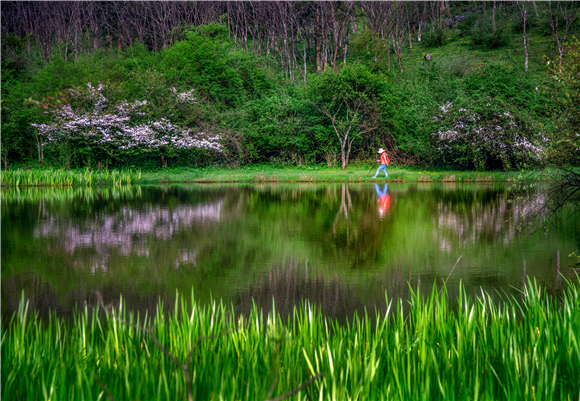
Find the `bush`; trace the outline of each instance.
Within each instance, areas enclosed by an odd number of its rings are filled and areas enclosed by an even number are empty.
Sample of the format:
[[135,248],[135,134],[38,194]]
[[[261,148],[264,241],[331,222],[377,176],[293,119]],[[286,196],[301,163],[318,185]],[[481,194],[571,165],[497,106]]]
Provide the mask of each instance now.
[[481,15],[478,13],[472,12],[467,15],[467,16],[464,20],[459,22],[458,24],[458,28],[461,34],[461,36],[467,37],[471,35],[471,31],[476,22],[478,21]]
[[442,23],[435,23],[427,25],[426,29],[422,36],[422,40],[425,45],[432,48],[437,47],[441,47],[444,43],[447,35],[447,31],[444,27]]
[[432,134],[435,146],[441,157],[441,161],[448,163],[456,163],[469,168],[473,167],[479,170],[489,170],[501,168],[505,170],[526,168],[536,164],[542,160],[545,155],[544,148],[548,141],[536,128],[522,118],[513,114],[505,104],[496,100],[486,99],[468,106],[470,108],[454,107],[451,101],[440,106],[441,114],[433,118],[439,130]]
[[203,96],[223,109],[236,107],[251,98],[261,96],[274,87],[274,79],[260,63],[257,57],[250,53],[240,50],[235,50],[235,43],[229,38],[227,27],[214,23],[195,27],[191,27],[184,34],[186,39],[177,43],[168,49],[164,61],[164,71],[172,85],[184,85],[196,88]]
[[485,49],[496,49],[507,45],[510,41],[510,29],[508,21],[507,21],[496,16],[496,28],[494,32],[493,25],[492,16],[488,15],[477,19],[470,31],[470,35],[472,40],[472,44],[476,47],[481,47]]
[[463,78],[472,70],[474,62],[466,55],[459,55],[461,56],[442,58],[433,63],[433,69],[432,73],[437,73],[440,79],[459,78]]
[[[155,119],[147,112],[148,100],[130,102],[124,101],[112,102],[107,95],[107,86],[100,84],[95,87],[89,82],[86,86],[73,88],[68,91],[71,104],[64,104],[48,112],[52,121],[48,124],[30,124],[37,129],[42,146],[53,144],[59,145],[59,150],[64,150],[64,157],[70,167],[71,160],[77,166],[97,164],[99,168],[110,163],[116,163],[133,154],[144,153],[151,153],[160,157],[162,166],[167,167],[168,160],[178,156],[178,149],[193,149],[200,148],[221,151],[218,138],[201,134],[175,124],[166,118]],[[176,109],[181,105],[193,104],[197,102],[193,89],[182,93],[173,88]]]

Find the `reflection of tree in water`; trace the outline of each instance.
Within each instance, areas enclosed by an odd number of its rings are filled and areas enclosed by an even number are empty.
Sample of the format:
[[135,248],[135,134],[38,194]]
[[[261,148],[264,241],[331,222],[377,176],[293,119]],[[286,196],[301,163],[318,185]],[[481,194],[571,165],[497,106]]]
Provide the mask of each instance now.
[[[86,218],[80,222],[76,219],[63,219],[58,215],[46,213],[42,215],[34,231],[34,238],[57,237],[59,242],[54,246],[61,251],[73,255],[77,249],[89,248],[94,250],[97,257],[93,257],[93,263],[92,270],[107,270],[107,259],[112,249],[122,255],[134,254],[145,256],[149,254],[148,238],[152,237],[156,239],[169,240],[184,229],[190,229],[195,225],[220,221],[223,199],[219,199],[214,202],[191,206],[179,205],[171,208],[151,205],[138,209],[128,206],[124,206],[114,213],[94,215],[92,219]],[[180,262],[195,262],[195,251],[189,250],[177,256]]]
[[[395,309],[399,302],[405,315],[408,311],[411,291],[420,293],[424,297],[430,296],[435,285],[440,292],[447,281],[446,292],[448,305],[452,308],[457,307],[460,293],[460,281],[465,293],[472,297],[479,297],[483,292],[488,297],[498,302],[507,297],[514,297],[519,300],[523,295],[519,287],[507,284],[507,275],[501,271],[460,272],[453,282],[447,282],[449,277],[431,272],[413,273],[402,265],[402,260],[394,261],[387,269],[377,272],[367,280],[362,282],[351,282],[338,274],[327,276],[314,272],[308,262],[300,261],[294,258],[289,258],[281,263],[273,265],[267,274],[238,292],[233,298],[234,307],[238,313],[249,314],[254,304],[266,314],[271,312],[274,301],[276,310],[282,317],[291,316],[295,307],[299,307],[306,301],[320,309],[323,315],[334,318],[340,322],[351,321],[355,313],[362,317],[366,310],[373,321],[376,309],[379,313],[386,313],[387,301],[392,302]],[[549,292],[553,294],[559,293],[563,287],[557,279],[554,283],[538,283]],[[527,284],[525,271],[521,282]]]
[[145,293],[137,283],[133,286],[105,283],[96,288],[83,286],[72,289],[63,294],[59,294],[51,285],[36,274],[30,274],[11,277],[2,280],[1,296],[2,314],[2,323],[7,323],[12,316],[18,309],[23,291],[30,310],[38,313],[40,318],[47,322],[52,312],[62,317],[72,318],[74,310],[83,312],[85,304],[90,311],[98,306],[96,291],[101,293],[105,304],[111,303],[118,307],[121,297],[128,309],[144,318],[146,312],[150,317],[155,315],[159,300],[163,299],[163,308],[164,312],[170,312],[174,309],[175,295],[174,289],[170,289],[160,286]]
[[335,317],[352,316],[355,310],[361,311],[362,307],[347,284],[343,285],[338,277],[328,280],[320,276],[308,277],[308,263],[298,263],[293,259],[279,265],[275,266],[268,272],[268,276],[264,280],[239,292],[234,302],[236,309],[245,314],[249,313],[254,302],[265,313],[269,313],[272,309],[272,303],[274,298],[277,312],[284,316],[291,314],[295,306],[300,306],[305,299],[318,306],[325,315]]
[[340,207],[338,211],[334,220],[333,227],[333,233],[336,234],[336,227],[339,220],[343,215],[349,226],[351,222],[350,220],[349,211],[353,207],[349,189],[347,185],[342,184],[341,193],[341,202]]
[[[301,306],[303,302],[307,301],[319,308],[324,315],[335,318],[340,321],[351,320],[354,314],[364,315],[365,308],[373,318],[375,309],[384,312],[386,308],[385,290],[389,298],[395,300],[409,298],[410,289],[422,284],[420,280],[414,280],[410,272],[404,270],[401,266],[378,273],[368,282],[364,284],[350,284],[347,279],[342,278],[337,274],[329,277],[310,271],[308,262],[298,261],[294,258],[290,258],[280,263],[275,265],[269,270],[268,274],[246,288],[238,292],[234,298],[234,306],[238,312],[245,314],[249,313],[254,303],[266,314],[272,310],[272,304],[274,299],[276,311],[283,316],[291,315],[295,307]],[[433,285],[432,281],[423,285]]]
[[512,243],[520,227],[520,223],[543,202],[543,195],[539,193],[536,197],[509,203],[504,199],[499,200],[479,199],[470,203],[454,204],[444,199],[437,201],[437,213],[432,217],[437,220],[434,223],[433,237],[443,251],[452,251],[451,239],[458,238],[458,247],[462,248],[468,245],[476,244],[482,241],[498,242],[508,245]]
[[327,208],[332,211],[333,219],[328,221],[328,224],[321,224],[317,226],[309,225],[308,229],[317,231],[316,239],[323,245],[320,247],[323,257],[330,262],[339,260],[343,263],[348,263],[355,267],[367,260],[375,259],[380,252],[382,235],[386,227],[381,225],[375,211],[375,198],[374,193],[368,191],[369,186],[360,186],[344,184],[327,188],[325,203],[321,201],[316,213]]

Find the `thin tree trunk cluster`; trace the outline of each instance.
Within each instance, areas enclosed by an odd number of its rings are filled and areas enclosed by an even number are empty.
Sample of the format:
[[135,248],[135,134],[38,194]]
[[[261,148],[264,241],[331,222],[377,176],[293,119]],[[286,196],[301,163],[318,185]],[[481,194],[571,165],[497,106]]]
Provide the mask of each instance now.
[[[4,39],[10,34],[27,39],[27,52],[37,51],[46,64],[56,53],[65,60],[78,58],[79,54],[104,48],[122,49],[138,41],[152,50],[159,50],[171,45],[181,38],[178,27],[219,22],[227,24],[233,38],[243,48],[267,57],[268,62],[276,64],[290,79],[305,78],[308,71],[321,71],[328,66],[335,67],[341,62],[346,64],[349,45],[361,32],[369,35],[370,40],[366,45],[374,56],[375,62],[384,61],[391,67],[391,54],[396,56],[400,72],[404,71],[402,60],[402,52],[407,43],[412,48],[412,37],[416,35],[419,42],[426,27],[443,26],[443,19],[450,16],[450,1],[422,1],[230,1],[221,2],[175,1],[137,1],[115,2],[81,1],[5,1],[1,3],[2,21],[1,31]],[[578,17],[579,7],[577,2],[548,2],[547,13],[561,63],[564,47],[570,28]],[[515,1],[517,12],[511,16],[523,29],[523,42],[526,70],[528,66],[530,10],[534,1]],[[492,8],[494,31],[497,2],[493,0]],[[5,40],[2,49],[11,51]],[[34,40],[38,46],[35,51],[30,45]]]
[[382,53],[395,52],[402,72],[401,52],[407,39],[412,47],[411,36],[434,15],[434,10],[447,7],[449,2],[431,1],[426,3],[389,1],[363,2],[308,1],[304,2],[285,1],[245,2],[187,2],[137,1],[115,2],[79,1],[64,2],[59,1],[27,2],[7,1],[2,3],[2,35],[11,34],[36,41],[41,58],[47,63],[56,53],[65,59],[76,59],[80,54],[101,49],[124,49],[138,41],[152,50],[159,50],[171,45],[180,38],[178,27],[216,22],[227,24],[232,36],[239,45],[277,64],[291,80],[305,75],[309,68],[319,72],[328,66],[335,67],[340,63],[346,63],[349,44],[359,32],[359,22],[363,22],[363,31],[370,30],[375,49],[382,49]]

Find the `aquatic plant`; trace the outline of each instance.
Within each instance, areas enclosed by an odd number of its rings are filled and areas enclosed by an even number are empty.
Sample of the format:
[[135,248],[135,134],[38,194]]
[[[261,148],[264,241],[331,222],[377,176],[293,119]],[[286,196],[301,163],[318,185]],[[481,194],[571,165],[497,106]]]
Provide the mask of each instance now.
[[96,171],[86,167],[85,169],[76,171],[72,170],[56,169],[33,169],[27,170],[19,169],[4,171],[2,172],[1,185],[9,187],[38,186],[49,186],[53,187],[64,186],[73,186],[77,185],[86,186],[90,186],[97,184],[130,185],[132,181],[141,177],[141,170],[112,170],[110,173],[108,169]]
[[[418,400],[427,399],[562,400],[575,399],[580,392],[580,283],[569,283],[560,296],[550,296],[534,281],[528,281],[520,299],[510,298],[495,302],[487,293],[470,299],[461,288],[457,310],[452,310],[445,291],[435,289],[428,295],[413,292],[408,306],[401,301],[389,303],[386,313],[356,315],[344,325],[324,317],[314,305],[305,303],[284,319],[274,311],[266,316],[255,307],[248,316],[237,316],[232,309],[215,301],[204,307],[179,295],[171,314],[160,303],[154,317],[136,315],[126,310],[122,300],[113,308],[83,307],[70,322],[52,315],[45,322],[29,309],[24,296],[9,323],[2,325],[2,395],[17,399],[188,399],[230,399],[261,400],[277,394],[281,397],[295,391],[294,399],[373,399]],[[190,391],[184,373],[188,376]]]

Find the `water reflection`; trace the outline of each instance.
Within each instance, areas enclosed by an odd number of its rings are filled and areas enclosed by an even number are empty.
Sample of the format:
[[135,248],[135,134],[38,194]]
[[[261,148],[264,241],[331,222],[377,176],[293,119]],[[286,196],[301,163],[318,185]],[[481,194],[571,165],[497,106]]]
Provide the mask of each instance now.
[[349,211],[353,208],[349,187],[345,184],[342,184],[341,189],[341,201],[339,209],[334,220],[333,227],[333,233],[336,234],[337,223],[343,218],[350,226],[351,220],[349,215]]
[[[337,273],[324,275],[315,270],[309,269],[309,262],[291,257],[271,267],[266,274],[237,292],[232,302],[237,313],[249,314],[255,304],[266,313],[274,309],[284,317],[292,315],[294,308],[302,305],[306,301],[318,308],[325,315],[344,323],[356,313],[360,316],[367,312],[373,321],[376,312],[385,313],[388,308],[389,303],[409,299],[412,292],[430,296],[434,286],[440,292],[445,290],[451,309],[458,305],[460,282],[467,294],[478,295],[484,293],[491,299],[499,301],[508,297],[520,298],[527,279],[525,270],[519,286],[506,285],[511,277],[503,271],[476,272],[462,271],[454,279],[452,284],[448,282],[449,277],[432,271],[412,272],[403,267],[400,260],[393,263],[389,268],[375,272],[361,281],[353,280]],[[549,292],[556,293],[560,290],[561,278],[558,274],[559,279],[552,283],[540,282],[541,286],[547,286]],[[404,314],[409,310],[409,304],[405,301],[401,304]]]
[[1,187],[1,198],[5,206],[16,203],[20,203],[61,201],[82,200],[86,202],[92,202],[99,198],[116,200],[125,199],[129,199],[141,196],[141,186],[137,186],[125,185],[127,186],[97,187],[18,187],[13,188]]
[[386,213],[390,206],[390,197],[388,193],[388,185],[389,184],[385,183],[382,191],[377,183],[375,186],[375,190],[377,194],[378,199],[376,200],[379,205],[378,209],[379,217],[382,221],[382,219]]
[[[84,221],[63,219],[53,215],[46,211],[40,217],[34,229],[34,238],[59,238],[58,244],[59,250],[73,254],[80,248],[91,248],[101,257],[98,263],[101,270],[106,271],[108,255],[114,251],[124,255],[134,253],[141,256],[150,256],[148,240],[169,240],[176,235],[197,225],[219,222],[223,203],[223,199],[219,199],[210,203],[190,206],[176,206],[172,208],[148,205],[140,209],[131,208],[126,206],[107,214],[101,213],[82,220]],[[182,261],[194,261],[195,257],[193,252],[181,252],[178,258]],[[95,265],[90,268],[94,272]]]
[[509,246],[521,230],[520,224],[526,218],[544,202],[544,194],[539,194],[535,197],[515,202],[508,202],[505,198],[500,198],[498,193],[498,198],[492,199],[487,198],[473,199],[468,206],[465,202],[452,202],[444,198],[437,201],[437,212],[433,217],[436,221],[433,237],[435,241],[440,242],[440,249],[449,252],[452,248],[448,240],[451,235],[461,239],[457,243],[458,248],[464,248],[469,245],[478,243],[482,241],[491,241]]
[[[383,184],[262,184],[258,185],[206,185],[49,190],[2,191],[1,227],[2,251],[2,313],[12,310],[22,291],[39,300],[36,304],[57,305],[65,313],[84,300],[89,302],[93,290],[100,290],[112,298],[124,294],[140,308],[152,299],[172,299],[176,290],[188,294],[194,289],[196,298],[205,303],[212,297],[234,302],[240,310],[247,310],[253,298],[263,308],[270,309],[273,296],[280,303],[279,310],[289,310],[304,299],[318,303],[326,314],[343,317],[363,309],[385,304],[385,290],[390,297],[408,297],[409,285],[426,292],[447,280],[449,287],[455,292],[460,280],[471,293],[504,291],[512,293],[529,277],[534,277],[551,289],[560,288],[559,275],[570,271],[564,256],[579,248],[580,242],[577,227],[565,228],[548,236],[523,234],[517,230],[520,220],[541,201],[541,194],[518,203],[508,202],[506,187],[501,185]],[[454,264],[461,255],[461,260],[453,271]]]

